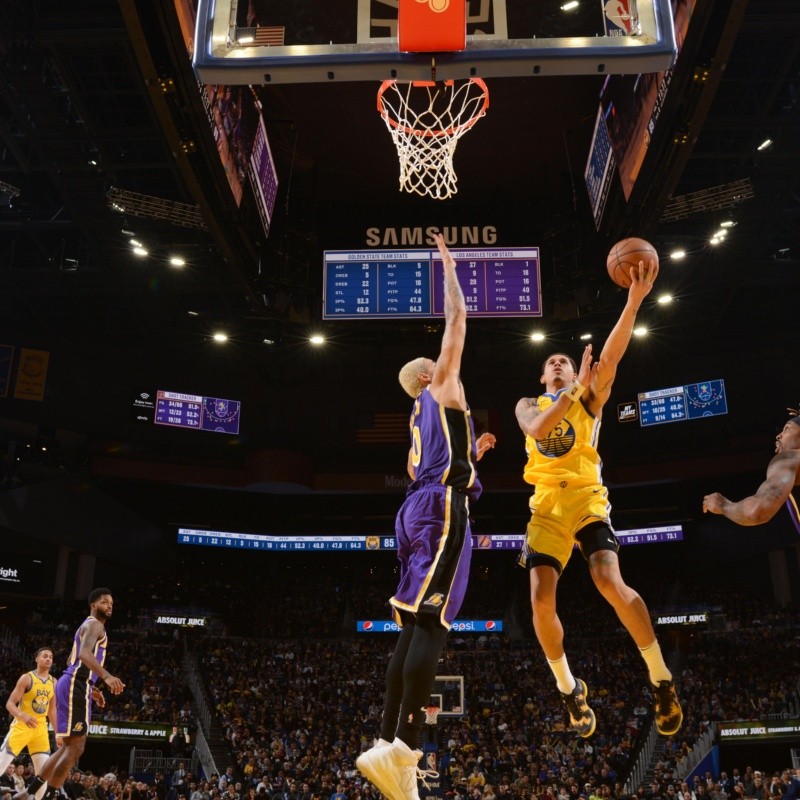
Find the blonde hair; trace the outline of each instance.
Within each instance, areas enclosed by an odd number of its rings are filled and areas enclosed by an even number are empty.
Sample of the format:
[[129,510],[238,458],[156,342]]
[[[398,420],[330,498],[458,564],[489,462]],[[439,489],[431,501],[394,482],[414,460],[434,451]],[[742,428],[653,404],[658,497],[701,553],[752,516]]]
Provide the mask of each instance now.
[[420,382],[419,377],[421,373],[426,372],[428,359],[424,357],[419,357],[403,365],[398,376],[399,382],[406,393],[414,399],[418,398],[424,387]]

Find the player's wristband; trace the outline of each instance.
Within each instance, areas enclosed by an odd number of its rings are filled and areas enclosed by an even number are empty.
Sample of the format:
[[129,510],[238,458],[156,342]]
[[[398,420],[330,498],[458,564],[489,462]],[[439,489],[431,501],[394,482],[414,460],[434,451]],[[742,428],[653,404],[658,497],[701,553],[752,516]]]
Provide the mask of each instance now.
[[582,395],[585,391],[586,387],[576,380],[569,389],[565,390],[565,394],[571,402],[576,402]]

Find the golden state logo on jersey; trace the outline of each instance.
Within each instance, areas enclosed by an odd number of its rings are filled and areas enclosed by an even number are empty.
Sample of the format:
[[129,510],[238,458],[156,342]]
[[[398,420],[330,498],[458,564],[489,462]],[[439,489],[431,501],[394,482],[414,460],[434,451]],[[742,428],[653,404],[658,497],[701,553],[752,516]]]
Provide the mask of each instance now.
[[38,714],[46,714],[48,707],[50,701],[51,693],[48,689],[37,689],[36,694],[31,700],[31,707],[34,712]]
[[575,444],[576,436],[575,430],[570,422],[566,419],[562,419],[555,427],[545,439],[536,439],[535,442],[537,449],[543,456],[550,458],[558,458],[568,453]]

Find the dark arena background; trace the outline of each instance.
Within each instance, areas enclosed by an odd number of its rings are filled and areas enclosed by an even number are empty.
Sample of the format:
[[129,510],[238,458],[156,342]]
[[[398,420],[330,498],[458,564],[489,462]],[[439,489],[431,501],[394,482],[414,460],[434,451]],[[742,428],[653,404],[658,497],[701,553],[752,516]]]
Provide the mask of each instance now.
[[[71,800],[378,800],[354,762],[379,734],[385,671],[398,636],[387,602],[397,583],[395,515],[406,493],[410,402],[396,381],[400,366],[415,356],[437,357],[444,328],[435,232],[458,254],[470,303],[462,376],[478,431],[495,433],[498,443],[478,465],[485,492],[471,508],[473,555],[469,589],[441,659],[433,697],[441,713],[425,730],[425,753],[440,775],[420,795],[468,800],[706,800],[779,800],[800,766],[800,536],[786,508],[763,525],[742,527],[702,511],[703,497],[715,491],[739,500],[761,485],[780,430],[800,401],[796,300],[800,286],[800,7],[795,0],[639,0],[641,19],[659,8],[675,28],[674,62],[652,73],[636,52],[618,55],[633,2],[491,0],[466,2],[468,51],[492,98],[486,114],[465,133],[454,156],[458,191],[443,201],[398,191],[398,156],[375,106],[381,80],[418,62],[391,52],[387,64],[364,61],[360,51],[392,47],[398,10],[390,0],[195,3],[191,0],[5,0],[0,6],[0,692],[5,700],[41,645],[54,648],[53,675],[61,674],[92,588],[108,586],[114,595],[107,665],[128,687],[94,715],[87,747],[64,790]],[[656,732],[648,671],[577,553],[559,581],[559,606],[571,667],[589,686],[598,729],[585,741],[574,733],[532,629],[528,574],[515,563],[529,516],[523,439],[513,411],[519,398],[539,394],[542,362],[554,350],[578,358],[588,341],[598,355],[626,300],[605,269],[609,247],[630,235],[648,239],[660,254],[660,275],[642,310],[604,411],[600,447],[625,580],[643,596],[682,701],[685,722],[672,738]],[[225,64],[202,68],[189,57],[207,45]],[[571,44],[551,59],[533,51],[538,39]],[[486,54],[492,37],[511,41],[508,61]],[[209,7],[223,15],[199,38]],[[458,57],[439,56],[440,70],[456,68]],[[291,60],[311,52],[309,67]]]

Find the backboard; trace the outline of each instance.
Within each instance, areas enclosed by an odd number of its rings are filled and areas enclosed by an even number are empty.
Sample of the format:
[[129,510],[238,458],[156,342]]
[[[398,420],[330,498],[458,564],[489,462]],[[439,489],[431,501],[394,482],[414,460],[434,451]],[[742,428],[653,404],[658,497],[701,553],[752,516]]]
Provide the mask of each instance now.
[[466,712],[463,675],[436,675],[430,702],[440,709],[439,717],[459,717],[464,716]]
[[398,52],[398,0],[318,0],[312,3],[293,0],[198,0],[193,62],[198,79],[205,84],[248,84],[383,80],[431,80],[434,59],[436,80],[516,76],[639,73],[663,71],[672,64],[676,50],[670,0],[450,0],[466,3],[466,50],[433,54]]

